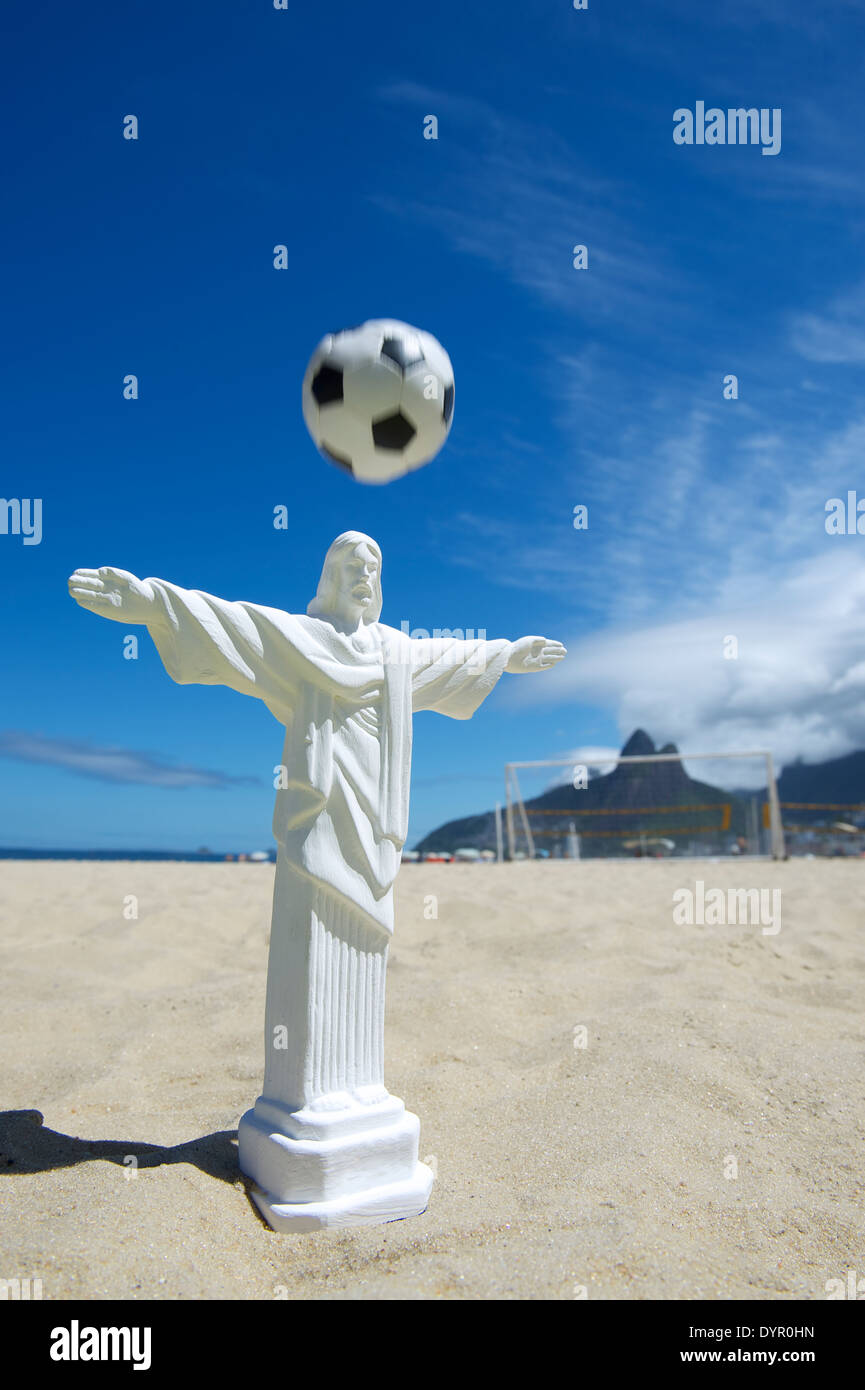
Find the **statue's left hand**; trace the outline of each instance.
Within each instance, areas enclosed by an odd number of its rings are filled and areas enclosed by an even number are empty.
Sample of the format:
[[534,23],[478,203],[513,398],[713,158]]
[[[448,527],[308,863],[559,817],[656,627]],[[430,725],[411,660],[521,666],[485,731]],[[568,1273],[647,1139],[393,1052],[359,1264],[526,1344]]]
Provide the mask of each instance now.
[[548,669],[561,660],[566,654],[566,649],[560,642],[542,637],[527,636],[512,643],[511,651],[506,668],[507,672],[513,674],[525,674]]
[[111,567],[103,567],[96,569],[77,569],[68,581],[69,593],[81,607],[124,624],[145,625],[156,610],[156,596],[152,586],[127,571]]

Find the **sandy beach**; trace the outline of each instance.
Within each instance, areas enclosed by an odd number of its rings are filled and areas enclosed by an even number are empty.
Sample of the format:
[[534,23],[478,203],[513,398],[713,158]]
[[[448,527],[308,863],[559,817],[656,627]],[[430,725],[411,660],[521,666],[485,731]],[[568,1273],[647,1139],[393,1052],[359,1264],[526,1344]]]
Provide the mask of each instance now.
[[[865,862],[789,861],[404,866],[397,883],[397,924],[388,974],[386,1083],[421,1118],[421,1154],[438,1171],[429,1210],[416,1219],[344,1232],[279,1236],[263,1225],[236,1165],[235,1125],[259,1092],[272,866],[10,861],[0,864],[3,1090],[0,1123],[0,1278],[41,1278],[44,1299],[735,1299],[826,1299],[826,1281],[865,1270],[863,998],[865,994]],[[756,926],[676,925],[672,894],[699,879],[708,886],[781,889],[780,931],[769,935]]]

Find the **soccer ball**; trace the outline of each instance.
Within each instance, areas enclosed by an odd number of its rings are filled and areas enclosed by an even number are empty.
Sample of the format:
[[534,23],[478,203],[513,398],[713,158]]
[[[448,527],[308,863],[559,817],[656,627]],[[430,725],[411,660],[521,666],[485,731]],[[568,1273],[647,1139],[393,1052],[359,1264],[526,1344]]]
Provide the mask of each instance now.
[[397,320],[381,319],[325,336],[314,352],[304,375],[302,401],[304,419],[314,442],[324,456],[364,483],[383,484],[429,462],[443,446],[451,425],[454,399],[454,371],[447,353],[433,336]]

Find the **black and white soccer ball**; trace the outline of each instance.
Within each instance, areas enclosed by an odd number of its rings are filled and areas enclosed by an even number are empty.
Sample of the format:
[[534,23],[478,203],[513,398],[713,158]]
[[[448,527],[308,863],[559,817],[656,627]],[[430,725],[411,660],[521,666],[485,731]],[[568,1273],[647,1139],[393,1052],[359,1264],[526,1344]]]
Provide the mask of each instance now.
[[448,354],[433,336],[397,320],[380,319],[324,337],[313,354],[304,376],[302,402],[304,419],[315,444],[327,459],[351,473],[360,482],[376,484],[386,483],[429,462],[441,450],[451,426],[454,400],[454,375]]

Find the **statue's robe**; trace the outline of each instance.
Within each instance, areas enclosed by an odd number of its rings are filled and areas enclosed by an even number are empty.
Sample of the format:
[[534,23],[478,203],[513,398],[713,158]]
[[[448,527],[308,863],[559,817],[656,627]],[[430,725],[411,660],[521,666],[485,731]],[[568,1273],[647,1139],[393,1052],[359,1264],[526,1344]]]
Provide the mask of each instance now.
[[261,699],[286,731],[273,826],[278,848],[268,976],[264,1096],[291,1111],[330,1096],[335,1107],[347,1094],[368,1102],[385,1095],[383,1077],[384,992],[388,942],[393,930],[393,888],[407,831],[413,711],[432,710],[460,719],[470,718],[505,670],[511,644],[507,640],[416,639],[380,623],[368,624],[362,642],[342,634],[328,621],[243,602],[231,602],[149,578],[159,602],[148,627],[168,674],[178,683],[218,684]]

